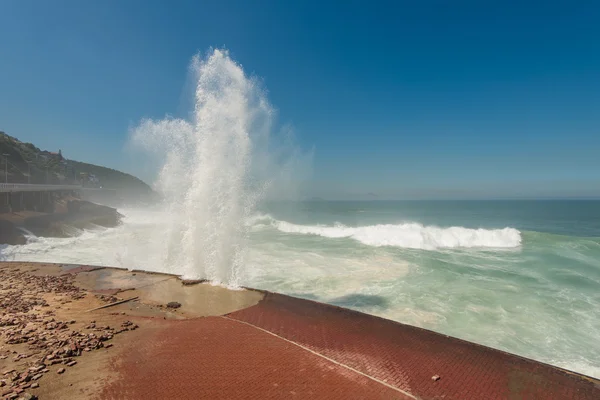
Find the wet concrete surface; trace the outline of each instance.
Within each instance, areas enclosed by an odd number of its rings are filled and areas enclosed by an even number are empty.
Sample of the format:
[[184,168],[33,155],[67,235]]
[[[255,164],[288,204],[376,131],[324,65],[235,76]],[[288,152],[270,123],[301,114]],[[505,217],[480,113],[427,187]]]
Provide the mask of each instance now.
[[244,289],[233,290],[207,283],[184,284],[179,277],[166,274],[154,274],[107,268],[79,272],[75,281],[81,286],[95,293],[115,294],[119,293],[124,297],[139,297],[139,302],[151,306],[165,306],[171,302],[178,303],[177,314],[188,318],[209,316],[222,315],[257,304],[264,297],[262,292]]

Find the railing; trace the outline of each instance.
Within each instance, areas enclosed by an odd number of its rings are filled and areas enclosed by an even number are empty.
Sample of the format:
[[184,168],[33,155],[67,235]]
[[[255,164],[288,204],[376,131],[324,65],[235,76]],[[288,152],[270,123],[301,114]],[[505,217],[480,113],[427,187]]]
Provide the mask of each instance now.
[[0,183],[0,192],[13,192],[36,191],[45,191],[68,190],[80,190],[83,188],[78,185],[57,185],[35,184],[24,184],[4,183]]

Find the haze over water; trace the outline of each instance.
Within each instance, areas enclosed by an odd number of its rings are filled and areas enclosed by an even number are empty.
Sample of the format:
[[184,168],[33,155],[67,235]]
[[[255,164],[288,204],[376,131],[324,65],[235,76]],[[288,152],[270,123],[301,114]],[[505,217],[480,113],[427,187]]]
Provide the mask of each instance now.
[[156,185],[166,201],[150,209],[120,209],[125,216],[122,226],[109,229],[94,227],[64,239],[30,237],[28,245],[3,247],[0,254],[3,260],[46,261],[127,267],[175,273],[190,278],[204,278],[230,286],[250,286],[340,305],[470,340],[600,378],[600,201],[358,202],[317,202],[271,201],[283,192],[290,193],[294,183],[292,168],[299,166],[297,150],[279,150],[277,135],[271,135],[273,111],[260,87],[225,52],[217,50],[204,59],[195,59],[191,66],[197,80],[195,109],[190,120],[172,119],[142,122],[133,132],[134,141],[151,150],[162,166]]

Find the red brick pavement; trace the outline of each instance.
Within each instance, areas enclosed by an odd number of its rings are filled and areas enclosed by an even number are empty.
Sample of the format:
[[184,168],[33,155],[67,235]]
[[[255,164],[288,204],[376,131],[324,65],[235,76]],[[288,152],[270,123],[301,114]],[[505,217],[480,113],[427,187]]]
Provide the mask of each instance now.
[[129,346],[115,362],[115,369],[120,378],[106,383],[101,398],[106,399],[255,399],[405,399],[410,398],[390,388],[320,357],[295,345],[249,325],[221,317],[207,317],[182,321],[147,319],[138,333],[145,335]]
[[[245,322],[266,330],[403,390],[422,399],[570,399],[600,399],[600,381],[564,371],[554,367],[485,347],[418,328],[340,308],[281,295],[268,293],[259,304],[230,314],[229,318]],[[436,382],[430,378],[437,374],[442,378]]]

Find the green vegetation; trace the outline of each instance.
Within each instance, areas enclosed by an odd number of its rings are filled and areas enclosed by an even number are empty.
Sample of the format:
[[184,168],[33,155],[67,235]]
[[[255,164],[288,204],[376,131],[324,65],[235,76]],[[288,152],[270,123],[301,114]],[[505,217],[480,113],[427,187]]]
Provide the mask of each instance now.
[[[63,158],[61,152],[53,153],[41,150],[31,143],[25,143],[0,131],[0,182],[5,182],[6,159],[8,159],[8,183],[57,184],[79,184],[83,182],[84,186],[101,186],[108,189],[117,189],[122,196],[137,196],[150,195],[154,192],[146,183],[131,175],[109,168]],[[89,176],[95,176],[97,182],[90,181]]]

